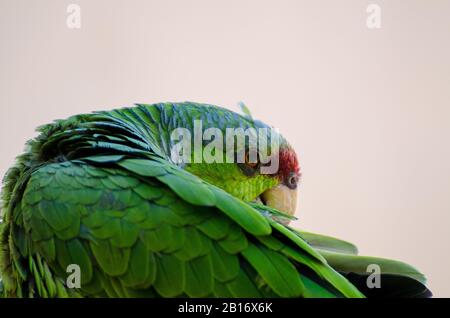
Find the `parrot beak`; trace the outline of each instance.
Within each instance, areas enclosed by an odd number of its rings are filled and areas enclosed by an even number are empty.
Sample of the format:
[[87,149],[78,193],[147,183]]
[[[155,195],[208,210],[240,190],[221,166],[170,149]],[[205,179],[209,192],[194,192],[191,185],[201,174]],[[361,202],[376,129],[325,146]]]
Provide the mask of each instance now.
[[265,205],[269,206],[289,215],[293,216],[295,213],[297,201],[297,189],[291,189],[283,184],[274,187],[270,189],[265,191],[261,196],[261,198]]

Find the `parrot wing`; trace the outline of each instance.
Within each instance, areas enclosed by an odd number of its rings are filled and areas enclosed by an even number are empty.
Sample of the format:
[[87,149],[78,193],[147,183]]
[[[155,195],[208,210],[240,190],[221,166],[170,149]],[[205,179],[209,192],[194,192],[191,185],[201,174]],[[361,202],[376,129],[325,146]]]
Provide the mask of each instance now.
[[[295,229],[300,235],[326,259],[327,263],[337,271],[343,275],[368,297],[431,297],[432,293],[426,286],[426,277],[418,270],[412,266],[404,262],[377,257],[358,255],[358,249],[351,243],[333,237],[311,233]],[[377,265],[380,271],[380,284],[379,288],[369,288],[367,282],[373,272],[370,267],[373,265]]]
[[[141,154],[142,158],[132,158],[126,155],[89,156],[67,162],[56,162],[39,167],[32,173],[23,189],[22,199],[14,207],[14,217],[6,220],[13,239],[9,271],[18,277],[20,285],[5,279],[5,289],[14,295],[47,297],[64,296],[165,297],[357,297],[364,296],[348,280],[328,265],[323,256],[315,250],[296,232],[266,216],[250,205],[193,175],[155,156]],[[68,268],[74,264],[80,267],[81,289],[64,288]]]

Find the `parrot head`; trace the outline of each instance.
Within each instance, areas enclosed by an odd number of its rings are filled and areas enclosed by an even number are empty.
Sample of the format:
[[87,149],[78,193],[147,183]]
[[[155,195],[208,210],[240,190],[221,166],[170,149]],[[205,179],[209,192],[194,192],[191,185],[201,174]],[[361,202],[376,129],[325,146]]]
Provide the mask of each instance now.
[[259,197],[263,204],[267,205],[292,216],[295,214],[297,202],[298,190],[298,186],[301,176],[300,169],[296,153],[291,147],[286,144],[280,148],[278,155],[279,157],[279,168],[277,173],[273,175],[268,176],[274,180],[275,185],[264,190],[259,196]]
[[[296,210],[298,186],[301,175],[298,159],[294,150],[282,135],[276,130],[258,120],[254,120],[250,115],[241,115],[226,109],[210,106],[206,113],[198,114],[191,118],[191,125],[185,125],[193,137],[196,130],[203,133],[202,137],[194,136],[194,139],[202,139],[199,146],[194,144],[190,162],[182,165],[184,169],[206,181],[224,190],[243,201],[261,203],[289,215],[294,216]],[[261,138],[267,138],[262,141],[267,147],[265,151],[257,146],[261,144]],[[239,143],[239,133],[244,133],[243,142]],[[230,138],[230,131],[234,132],[233,138]],[[252,155],[252,149],[257,149]],[[260,132],[265,131],[265,135]]]

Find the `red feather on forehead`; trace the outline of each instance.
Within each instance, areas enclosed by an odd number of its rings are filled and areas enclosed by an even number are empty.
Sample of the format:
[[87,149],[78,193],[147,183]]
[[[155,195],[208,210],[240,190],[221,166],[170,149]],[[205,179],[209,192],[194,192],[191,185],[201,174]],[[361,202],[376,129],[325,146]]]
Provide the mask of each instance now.
[[290,173],[293,172],[299,176],[301,175],[300,168],[297,156],[295,152],[292,148],[288,148],[280,149],[279,158],[279,170],[278,175],[282,180],[289,177]]

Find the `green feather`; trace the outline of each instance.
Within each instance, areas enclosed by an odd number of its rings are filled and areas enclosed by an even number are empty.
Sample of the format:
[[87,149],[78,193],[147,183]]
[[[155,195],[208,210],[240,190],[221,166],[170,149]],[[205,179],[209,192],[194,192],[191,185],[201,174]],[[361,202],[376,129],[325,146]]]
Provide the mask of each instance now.
[[226,286],[233,297],[242,298],[262,298],[262,293],[257,287],[253,279],[249,277],[249,276],[245,269],[241,266],[238,275],[235,279],[227,283],[226,282]]
[[303,255],[304,254],[300,251],[295,250],[287,245],[282,251],[285,255],[310,268],[321,278],[326,282],[331,285],[335,288],[346,297],[354,297],[358,298],[363,296],[349,281],[326,264],[319,262],[315,259],[311,259],[311,257]]
[[185,263],[186,265],[186,276],[185,286],[184,290],[189,297],[205,297],[212,293],[213,289],[213,284],[212,265],[211,260],[209,255],[203,255]]
[[184,232],[185,238],[183,246],[179,250],[174,253],[174,255],[184,261],[191,260],[204,255],[209,254],[211,247],[211,240],[204,235],[203,233],[192,227],[184,227]]
[[210,206],[214,205],[216,201],[214,194],[208,187],[208,186],[200,182],[198,182],[194,179],[189,181],[183,178],[178,175],[168,173],[168,174],[157,177],[162,182],[166,184],[176,193],[183,199],[188,202],[195,205]]
[[236,278],[239,272],[239,261],[237,256],[228,253],[224,250],[217,244],[211,249],[211,257],[212,265],[214,276],[218,281],[223,282],[231,281],[232,279]]
[[185,263],[177,258],[171,255],[166,255],[162,254],[156,258],[157,262],[157,275],[154,286],[155,290],[163,297],[174,297],[181,294],[185,287],[186,274]]
[[247,204],[240,200],[233,197],[227,193],[220,189],[215,189],[215,192],[217,200],[217,207],[237,223],[250,233],[254,235],[267,235],[271,233],[271,228],[266,218],[265,218],[254,209]]
[[336,253],[324,250],[319,251],[327,260],[330,265],[337,271],[349,273],[349,272],[367,275],[368,274],[367,269],[370,264],[375,264],[379,266],[382,274],[398,275],[408,277],[418,281],[423,284],[427,283],[424,275],[411,265],[399,261],[375,257],[351,255],[348,255],[340,253]]
[[77,264],[80,268],[80,272],[82,273],[81,278],[81,284],[89,282],[92,278],[93,273],[93,269],[90,257],[88,253],[78,239],[73,239],[66,242],[65,246],[67,250],[67,253],[70,259],[71,264]]
[[227,236],[229,232],[228,229],[230,227],[230,223],[227,219],[222,217],[216,216],[217,217],[212,217],[197,225],[197,228],[203,232],[205,234],[211,238],[215,240],[220,240]]
[[250,243],[249,246],[241,253],[245,258],[258,272],[267,284],[279,295],[283,297],[297,297],[301,296],[304,290],[303,284],[297,271],[294,266],[287,258],[282,255],[262,246],[258,247]]
[[108,241],[102,240],[98,240],[95,242],[90,242],[90,246],[94,257],[97,262],[103,271],[107,274],[112,276],[116,276],[124,274],[127,270],[130,256],[130,248],[117,248],[112,246]]
[[336,252],[357,255],[358,251],[357,247],[351,243],[338,239],[328,236],[322,235],[301,231],[296,230],[310,245],[316,249],[325,250],[332,252]]
[[141,176],[148,177],[152,177],[156,176],[165,175],[166,171],[160,163],[154,162],[149,160],[137,159],[129,159],[118,162],[118,164],[122,167],[128,170]]
[[124,286],[136,288],[147,288],[152,285],[155,280],[156,276],[157,267],[155,257],[153,253],[149,253],[145,246],[141,243],[137,243],[133,248],[131,252],[130,259],[130,265],[127,272],[122,276],[120,278],[124,285]]

